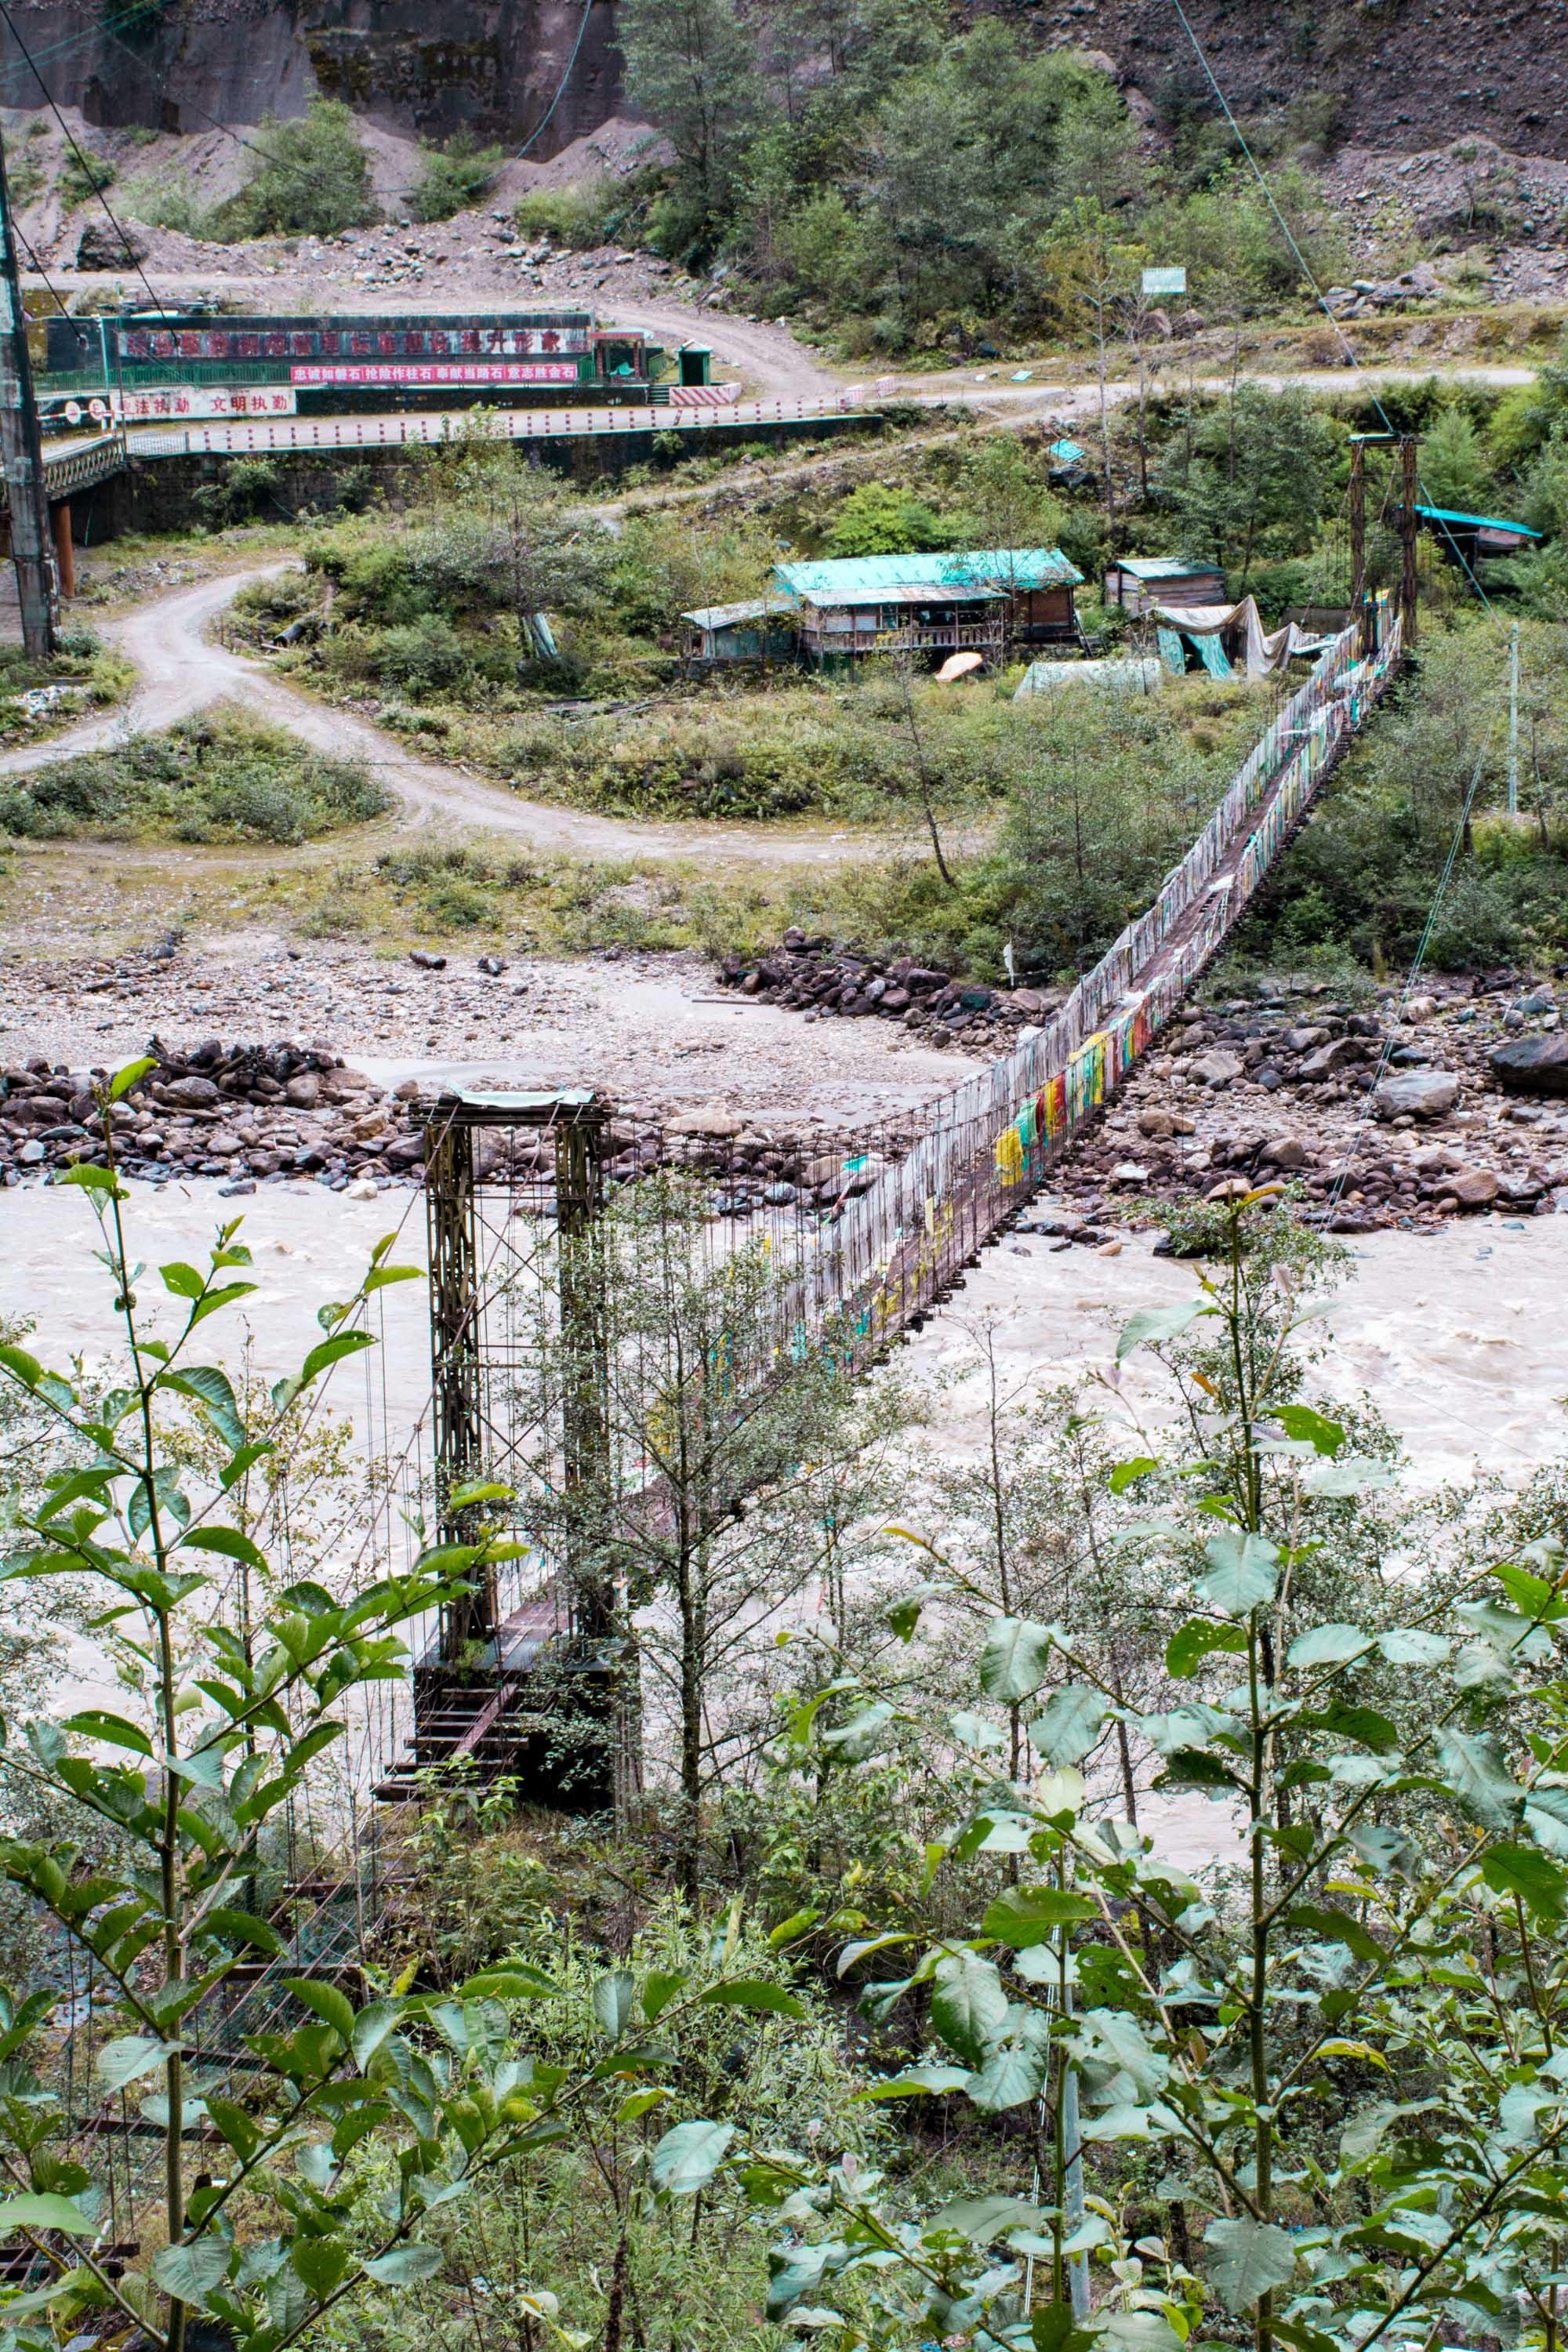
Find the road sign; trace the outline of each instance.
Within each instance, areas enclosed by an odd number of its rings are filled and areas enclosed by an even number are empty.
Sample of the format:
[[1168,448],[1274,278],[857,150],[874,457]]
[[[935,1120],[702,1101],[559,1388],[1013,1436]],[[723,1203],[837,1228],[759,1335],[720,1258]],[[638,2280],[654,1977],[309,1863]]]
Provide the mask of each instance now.
[[1142,289],[1144,297],[1154,296],[1184,295],[1187,289],[1186,272],[1184,267],[1145,268],[1142,273]]

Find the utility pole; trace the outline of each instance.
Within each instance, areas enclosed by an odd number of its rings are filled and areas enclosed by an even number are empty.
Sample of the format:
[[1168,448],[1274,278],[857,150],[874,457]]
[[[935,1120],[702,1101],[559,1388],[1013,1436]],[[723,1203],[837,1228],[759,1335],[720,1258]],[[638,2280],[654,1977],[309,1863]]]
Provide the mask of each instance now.
[[1401,597],[1405,651],[1411,651],[1416,641],[1416,547],[1418,473],[1416,437],[1413,435],[1402,436],[1400,446],[1403,464],[1403,497],[1400,513],[1400,534],[1403,554]]
[[1365,436],[1356,436],[1352,442],[1349,491],[1349,522],[1352,564],[1350,603],[1352,612],[1359,614],[1365,589]]
[[16,575],[25,649],[29,659],[41,662],[56,651],[57,627],[50,519],[37,405],[34,390],[3,145],[0,139],[0,461],[8,501],[11,550]]
[[1519,812],[1519,709],[1520,628],[1517,620],[1510,628],[1509,664],[1509,697],[1508,813],[1510,819],[1517,818]]

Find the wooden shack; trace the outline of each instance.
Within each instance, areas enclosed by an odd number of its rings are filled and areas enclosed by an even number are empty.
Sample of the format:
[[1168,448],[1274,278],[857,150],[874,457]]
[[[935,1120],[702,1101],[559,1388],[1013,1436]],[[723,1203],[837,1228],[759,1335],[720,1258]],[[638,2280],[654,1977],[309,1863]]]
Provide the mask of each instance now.
[[797,614],[802,655],[817,666],[890,652],[944,657],[953,652],[974,650],[994,665],[1007,659],[1014,649],[1082,646],[1073,596],[1083,577],[1058,549],[926,552],[789,563],[775,567],[774,580]]
[[1133,617],[1141,617],[1153,604],[1167,606],[1217,606],[1228,603],[1224,572],[1220,567],[1177,557],[1119,558],[1104,574],[1104,600],[1109,604],[1116,604]]
[[796,653],[797,619],[794,612],[781,598],[765,598],[725,605],[697,608],[680,615],[687,627],[686,659],[691,667],[792,660]]

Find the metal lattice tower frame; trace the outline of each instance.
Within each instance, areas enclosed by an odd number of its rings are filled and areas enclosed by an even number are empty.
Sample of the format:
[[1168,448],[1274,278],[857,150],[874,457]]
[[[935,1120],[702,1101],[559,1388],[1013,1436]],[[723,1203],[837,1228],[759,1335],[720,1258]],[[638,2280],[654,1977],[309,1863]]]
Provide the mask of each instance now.
[[[521,1266],[553,1286],[563,1371],[555,1410],[559,1428],[542,1431],[542,1444],[559,1458],[560,1486],[566,1502],[608,1475],[607,1334],[600,1219],[609,1103],[586,1089],[521,1095],[458,1092],[443,1095],[427,1113],[426,1187],[429,1247],[435,1486],[438,1528],[443,1541],[468,1540],[473,1514],[453,1506],[451,1497],[480,1476],[508,1483],[521,1441],[509,1398],[497,1392],[510,1370],[507,1342],[492,1329],[492,1315]],[[572,1633],[594,1639],[611,1630],[611,1596],[600,1591],[582,1538],[568,1533],[565,1582]],[[446,1613],[440,1654],[454,1659],[468,1644],[497,1641],[503,1618],[493,1586]],[[519,1138],[534,1139],[535,1158],[493,1184],[482,1160],[487,1137],[505,1137],[502,1158],[514,1160]],[[521,1215],[531,1219],[535,1240],[521,1248],[510,1222]],[[540,1230],[554,1233],[548,1264],[536,1242]]]

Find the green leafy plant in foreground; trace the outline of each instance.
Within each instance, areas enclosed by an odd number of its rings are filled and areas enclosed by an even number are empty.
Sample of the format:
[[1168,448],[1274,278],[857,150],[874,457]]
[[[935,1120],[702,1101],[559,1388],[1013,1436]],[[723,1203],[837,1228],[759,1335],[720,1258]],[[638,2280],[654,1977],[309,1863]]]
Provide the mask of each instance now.
[[[1294,1601],[1332,1537],[1302,1538],[1302,1502],[1351,1496],[1386,1472],[1351,1454],[1342,1428],[1298,1400],[1289,1359],[1304,1310],[1288,1298],[1263,1346],[1245,1264],[1258,1194],[1229,1213],[1226,1260],[1189,1303],[1135,1315],[1119,1349],[1164,1351],[1190,1393],[1202,1458],[1160,1493],[1152,1459],[1121,1465],[1113,1481],[1157,1487],[1137,1539],[1162,1538],[1190,1612],[1167,1643],[1166,1674],[1192,1693],[1157,1713],[1125,1708],[1060,1626],[996,1618],[976,1660],[980,1696],[996,1715],[1029,1708],[1027,1760],[1009,1777],[1001,1722],[972,1710],[952,1720],[953,1826],[927,1851],[928,1874],[998,1858],[1010,1875],[961,1936],[932,1940],[898,1922],[844,1948],[839,1972],[871,1971],[859,2005],[874,2024],[918,2002],[935,2042],[930,2057],[868,2087],[872,2099],[960,2099],[983,2116],[1017,2116],[1039,2167],[1032,2194],[965,2196],[917,2217],[852,2162],[826,2171],[784,2152],[727,2164],[757,2203],[775,2205],[794,2230],[774,2253],[770,2315],[857,2346],[956,2336],[1020,2352],[1176,2352],[1202,2324],[1310,2352],[1436,2343],[1442,2327],[1512,2341],[1520,2326],[1553,2347],[1568,2211],[1568,2049],[1563,2039],[1568,1857],[1568,1579],[1555,1541],[1472,1577],[1385,1631],[1309,1617]],[[1160,1789],[1217,1801],[1216,1843],[1234,1845],[1234,1888],[1219,1895],[1161,1856],[1158,1839],[1107,1816],[1079,1770],[1119,1715],[1161,1759]],[[1074,2160],[1088,2150],[1098,2169],[1131,2168],[1162,2220],[1133,2242],[1112,2202],[1073,2196]],[[1098,2266],[1093,2305],[1067,2291],[1079,2257]]]
[[[600,2042],[573,2068],[516,2055],[510,2008],[563,1994],[548,1973],[521,1960],[468,1979],[448,1992],[356,2000],[323,1976],[290,1975],[284,1937],[245,1906],[260,1838],[322,1753],[342,1736],[351,1695],[406,1673],[400,1627],[454,1597],[516,1547],[493,1537],[426,1551],[411,1570],[340,1601],[310,1580],[272,1593],[268,1562],[229,1505],[247,1471],[273,1448],[280,1418],[331,1370],[373,1344],[361,1316],[373,1294],[418,1273],[390,1263],[388,1235],[353,1297],[321,1310],[325,1336],[270,1393],[271,1416],[254,1425],[221,1366],[199,1360],[205,1325],[254,1290],[237,1223],[220,1227],[205,1270],[177,1261],[157,1269],[174,1328],[143,1301],[149,1272],[131,1258],[112,1150],[111,1108],[149,1064],[122,1069],[106,1093],[105,1165],[79,1164],[59,1181],[85,1190],[97,1213],[128,1372],[121,1385],[93,1396],[17,1345],[0,1346],[0,1375],[61,1430],[75,1464],[49,1474],[0,1568],[0,1580],[82,1580],[103,1604],[93,1627],[128,1696],[124,1712],[102,1706],[1,1729],[0,1759],[29,1792],[68,1808],[80,1829],[65,1840],[0,1839],[0,1867],[110,1987],[120,2032],[99,2051],[95,2084],[106,2121],[127,2095],[161,2140],[161,2238],[146,2267],[113,2276],[106,2256],[111,2206],[77,2152],[44,2045],[57,1994],[0,1988],[0,2235],[33,2249],[37,2284],[0,2293],[0,2342],[41,2350],[89,2315],[163,2352],[182,2352],[193,2313],[240,2352],[281,2352],[349,2296],[406,2288],[443,2269],[433,2218],[489,2175],[558,2147],[592,2085],[626,2081],[628,2120],[666,2095],[634,2084],[667,2062],[641,2042],[647,2027],[702,2005],[797,2016],[799,2002],[776,1983],[605,1975],[588,1990]],[[198,2015],[247,1955],[274,1959],[293,2014],[247,2039],[244,2075],[191,2073]],[[679,2195],[705,2149],[727,2146],[731,2126],[678,2125],[652,2147],[645,2198]],[[218,1576],[227,1562],[250,1570],[268,1601],[239,1628],[227,1622]],[[217,1442],[222,1466],[203,1493],[176,1437],[189,1416]],[[203,2125],[224,2144],[198,2168],[185,2137]],[[503,1491],[486,1486],[453,1497],[479,1516]],[[547,2328],[553,2305],[542,2291],[528,2309]]]

